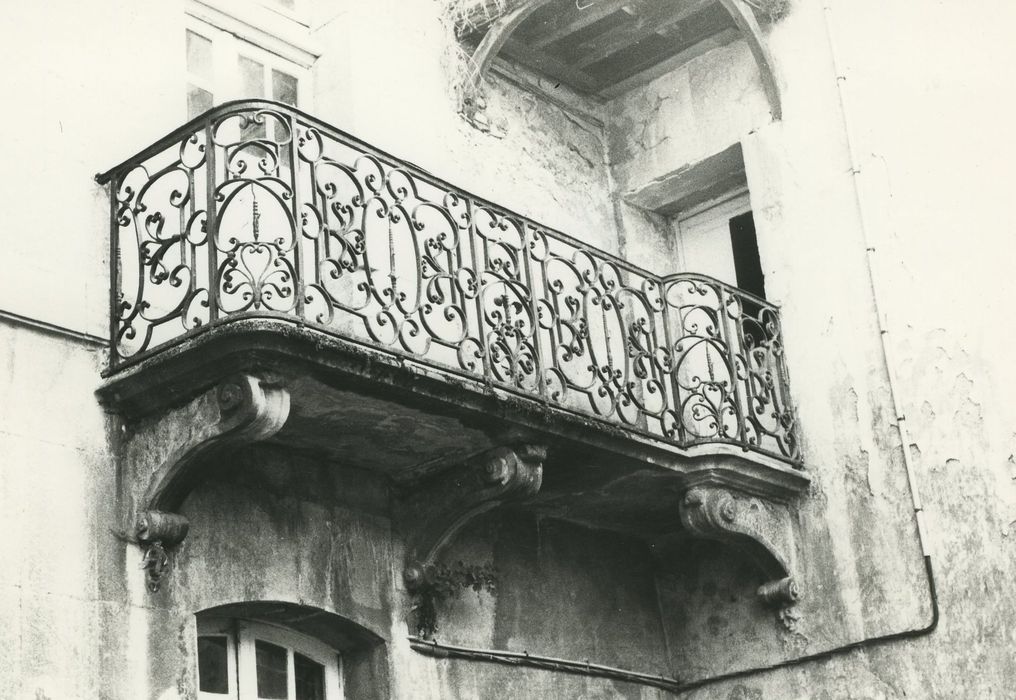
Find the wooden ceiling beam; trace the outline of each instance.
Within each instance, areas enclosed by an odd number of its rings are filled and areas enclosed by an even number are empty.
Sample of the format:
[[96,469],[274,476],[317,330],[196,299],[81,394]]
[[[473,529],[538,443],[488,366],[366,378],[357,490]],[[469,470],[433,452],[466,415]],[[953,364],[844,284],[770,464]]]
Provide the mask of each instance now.
[[684,20],[714,4],[716,0],[690,0],[681,4],[665,3],[655,5],[644,14],[633,17],[633,21],[624,24],[581,45],[577,56],[569,57],[568,62],[581,69],[599,61],[648,37]]
[[456,34],[461,37],[479,33],[496,22],[502,17],[520,8],[530,4],[532,0],[475,0],[471,2],[462,2],[448,3],[451,7],[450,14],[454,22]]
[[475,92],[496,56],[510,39],[512,34],[531,14],[552,0],[528,0],[500,18],[489,27],[473,54],[470,69],[464,80],[464,94]]
[[624,7],[645,4],[647,0],[600,0],[591,5],[587,4],[569,3],[568,8],[555,14],[552,20],[538,27],[533,27],[522,39],[525,43],[541,49],[592,24]]
[[609,100],[632,90],[674,70],[709,51],[736,41],[741,36],[736,28],[728,28],[714,35],[707,37],[677,54],[668,58],[657,64],[615,83],[608,85],[597,93],[600,98]]
[[510,37],[505,44],[505,51],[514,60],[529,68],[547,75],[568,85],[572,88],[581,92],[594,93],[599,89],[600,85],[589,75],[557,59],[543,51]]

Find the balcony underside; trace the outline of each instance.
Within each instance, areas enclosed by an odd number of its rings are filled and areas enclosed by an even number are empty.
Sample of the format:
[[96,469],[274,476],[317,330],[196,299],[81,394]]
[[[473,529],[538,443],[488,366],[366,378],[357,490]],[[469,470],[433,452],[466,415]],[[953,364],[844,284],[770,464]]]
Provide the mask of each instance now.
[[663,568],[683,557],[682,548],[690,538],[720,541],[743,555],[767,581],[758,591],[762,602],[785,610],[797,600],[794,497],[808,486],[808,475],[776,459],[729,444],[707,443],[684,448],[507,392],[281,319],[240,318],[214,326],[116,373],[99,391],[101,400],[125,421],[124,525],[144,548],[149,588],[156,592],[169,567],[168,551],[185,539],[189,525],[182,513],[187,496],[252,442],[270,454],[279,450],[298,452],[318,463],[384,475],[393,483],[390,518],[407,543],[403,575],[409,592],[425,591],[447,545],[478,515],[507,504],[553,518],[646,540]]
[[98,392],[104,404],[122,414],[128,422],[179,407],[234,373],[250,372],[272,376],[290,392],[289,419],[270,441],[295,449],[311,452],[330,462],[382,473],[401,485],[419,481],[499,445],[524,442],[548,445],[549,451],[543,488],[532,506],[563,517],[648,535],[665,531],[676,524],[675,503],[681,493],[698,484],[725,485],[745,493],[785,502],[808,486],[808,476],[782,462],[728,443],[706,443],[683,448],[519,395],[307,328],[283,319],[240,318],[210,329],[116,374]]

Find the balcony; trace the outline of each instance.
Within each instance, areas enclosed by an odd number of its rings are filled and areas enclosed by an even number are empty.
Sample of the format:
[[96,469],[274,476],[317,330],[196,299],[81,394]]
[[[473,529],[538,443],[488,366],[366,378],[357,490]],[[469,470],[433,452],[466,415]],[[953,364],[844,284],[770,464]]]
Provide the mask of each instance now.
[[245,100],[212,110],[100,177],[112,191],[111,371],[112,375],[222,325],[245,319],[274,319],[391,355],[482,391],[499,390],[519,401],[578,415],[616,431],[643,436],[681,448],[721,442],[797,465],[799,457],[787,386],[778,308],[713,278],[687,273],[653,274],[464,191],[285,105]]
[[[320,456],[326,461],[381,473],[408,493],[396,511],[409,520],[407,581],[417,580],[447,540],[475,513],[513,499],[552,516],[653,539],[687,531],[741,545],[784,590],[794,558],[788,504],[805,486],[786,377],[779,310],[767,301],[700,274],[654,274],[462,190],[293,108],[250,99],[214,108],[98,178],[111,192],[110,366],[99,398],[136,428],[123,498],[140,542],[162,549],[183,538],[187,527],[169,518],[223,449],[257,442]],[[479,476],[464,482],[461,469]]]

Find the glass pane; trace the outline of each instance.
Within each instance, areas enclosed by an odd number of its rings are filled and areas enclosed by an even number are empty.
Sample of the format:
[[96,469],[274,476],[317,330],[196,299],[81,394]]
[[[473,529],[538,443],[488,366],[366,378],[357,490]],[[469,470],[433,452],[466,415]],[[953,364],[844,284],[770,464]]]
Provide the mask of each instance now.
[[228,690],[227,638],[223,636],[199,636],[198,641],[198,657],[199,689],[203,692],[227,694]]
[[212,61],[212,41],[189,30],[186,33],[187,71],[193,75],[208,80],[212,80],[214,73]]
[[294,657],[296,700],[324,700],[324,666],[309,659],[295,652]]
[[269,700],[286,700],[288,696],[287,681],[287,649],[263,641],[257,640],[255,644],[256,654],[256,669],[258,698]]
[[264,65],[252,59],[240,55],[239,61],[242,95],[245,97],[265,97],[264,72]]
[[297,104],[298,82],[296,78],[283,72],[276,70],[272,70],[272,95],[274,99],[280,102],[294,106]]
[[213,97],[212,93],[193,85],[188,85],[187,105],[188,113],[188,118],[192,118],[211,108],[213,104]]

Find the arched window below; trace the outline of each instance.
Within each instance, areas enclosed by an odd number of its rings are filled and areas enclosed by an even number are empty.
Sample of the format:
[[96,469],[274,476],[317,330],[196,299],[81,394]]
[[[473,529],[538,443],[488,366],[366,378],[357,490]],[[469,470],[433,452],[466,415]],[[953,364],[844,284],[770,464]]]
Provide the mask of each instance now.
[[235,618],[202,616],[198,621],[197,660],[199,700],[339,700],[342,696],[341,658],[335,650],[318,640],[277,625]]

